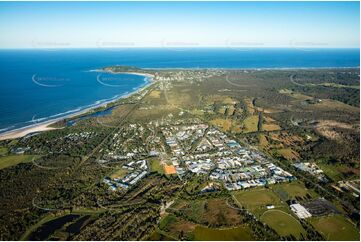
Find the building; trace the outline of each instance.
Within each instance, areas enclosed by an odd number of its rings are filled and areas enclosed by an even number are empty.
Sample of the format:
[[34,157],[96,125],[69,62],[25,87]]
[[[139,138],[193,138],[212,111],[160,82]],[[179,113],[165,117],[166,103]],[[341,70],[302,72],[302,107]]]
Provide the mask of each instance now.
[[294,204],[291,204],[290,206],[291,210],[295,213],[298,218],[303,219],[307,218],[312,217],[311,213],[308,212],[307,209],[300,204],[296,204],[298,203]]

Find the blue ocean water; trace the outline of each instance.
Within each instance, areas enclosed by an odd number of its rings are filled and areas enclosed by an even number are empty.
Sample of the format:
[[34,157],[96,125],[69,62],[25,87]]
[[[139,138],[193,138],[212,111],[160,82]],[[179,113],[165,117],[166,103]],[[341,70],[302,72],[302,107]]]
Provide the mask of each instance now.
[[143,68],[306,68],[329,67],[358,67],[360,63],[360,49],[272,49],[262,48],[256,49],[212,48],[184,49],[180,48],[130,49],[97,49],[42,50],[38,49],[24,50],[0,50],[0,133],[13,129],[26,126],[49,119],[60,117],[103,102],[119,97],[145,85],[148,81],[143,76],[129,75],[115,75],[93,72],[91,70],[111,65],[122,65],[135,66]]

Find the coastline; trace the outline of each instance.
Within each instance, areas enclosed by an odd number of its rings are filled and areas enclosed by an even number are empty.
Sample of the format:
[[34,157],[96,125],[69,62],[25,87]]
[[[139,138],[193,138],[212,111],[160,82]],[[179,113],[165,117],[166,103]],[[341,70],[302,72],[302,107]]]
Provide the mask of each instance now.
[[233,71],[242,70],[242,71],[247,70],[251,71],[266,70],[317,70],[338,69],[358,69],[361,67],[359,66],[350,66],[346,67],[259,67],[261,68],[253,67],[254,68],[248,67],[242,68],[238,67],[230,68],[220,68],[216,67],[208,68],[191,68],[193,67],[187,68],[176,68],[172,67],[168,68],[167,67],[159,68],[142,68],[145,70],[157,70],[161,71],[164,70],[168,71],[175,70],[190,70],[194,71],[205,70],[220,70]]
[[[142,91],[147,88],[154,83],[154,75],[149,73],[135,72],[115,72],[110,70],[98,69],[88,71],[94,72],[115,74],[127,74],[134,75],[143,76],[147,78],[147,83],[139,87],[135,90],[115,98],[80,110],[73,113],[55,118],[41,122],[26,126],[6,131],[0,134],[0,141],[11,139],[20,138],[32,133],[58,129],[62,128],[48,127],[51,125],[63,120],[76,117],[77,116],[88,113],[88,112],[100,107],[104,107],[109,104],[116,102],[122,99],[127,98]],[[248,70],[250,71],[273,70],[301,70],[334,69],[349,69],[360,68],[358,67],[297,67],[293,68],[283,67],[280,68],[277,67],[273,68],[142,68],[145,70],[197,70],[219,70],[238,71],[236,70],[244,71]]]
[[139,87],[135,90],[129,93],[120,96],[112,100],[107,101],[78,111],[67,115],[52,119],[26,126],[0,133],[0,141],[18,138],[20,138],[33,133],[46,131],[58,129],[62,129],[63,128],[48,127],[60,121],[71,118],[81,115],[98,108],[107,106],[107,105],[118,101],[122,99],[127,98],[144,90],[154,83],[153,79],[154,75],[148,73],[126,72],[115,72],[99,70],[93,70],[99,72],[104,72],[114,74],[128,74],[142,76],[148,78],[146,84]]

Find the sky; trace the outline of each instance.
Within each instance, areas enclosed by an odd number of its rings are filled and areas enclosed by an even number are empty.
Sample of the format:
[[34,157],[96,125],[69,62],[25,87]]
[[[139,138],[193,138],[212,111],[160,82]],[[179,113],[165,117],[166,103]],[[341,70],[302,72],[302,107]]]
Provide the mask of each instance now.
[[129,47],[233,47],[273,47],[360,48],[360,7],[359,2],[0,2],[0,48],[87,48],[102,47],[106,48]]

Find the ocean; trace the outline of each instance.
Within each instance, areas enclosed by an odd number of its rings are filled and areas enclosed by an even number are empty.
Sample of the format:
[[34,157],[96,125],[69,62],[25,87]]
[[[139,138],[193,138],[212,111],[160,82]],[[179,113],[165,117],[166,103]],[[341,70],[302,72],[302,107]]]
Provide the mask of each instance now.
[[111,65],[124,65],[145,68],[280,68],[315,68],[338,67],[360,67],[360,49],[301,49],[297,48],[283,49],[274,49],[261,48],[257,49],[239,48],[182,48],[106,49],[98,48],[96,49],[46,49],[0,50],[0,133],[71,114],[90,107],[113,100],[129,93],[147,84],[149,80],[142,76],[126,74],[116,75],[95,72],[91,70]]

